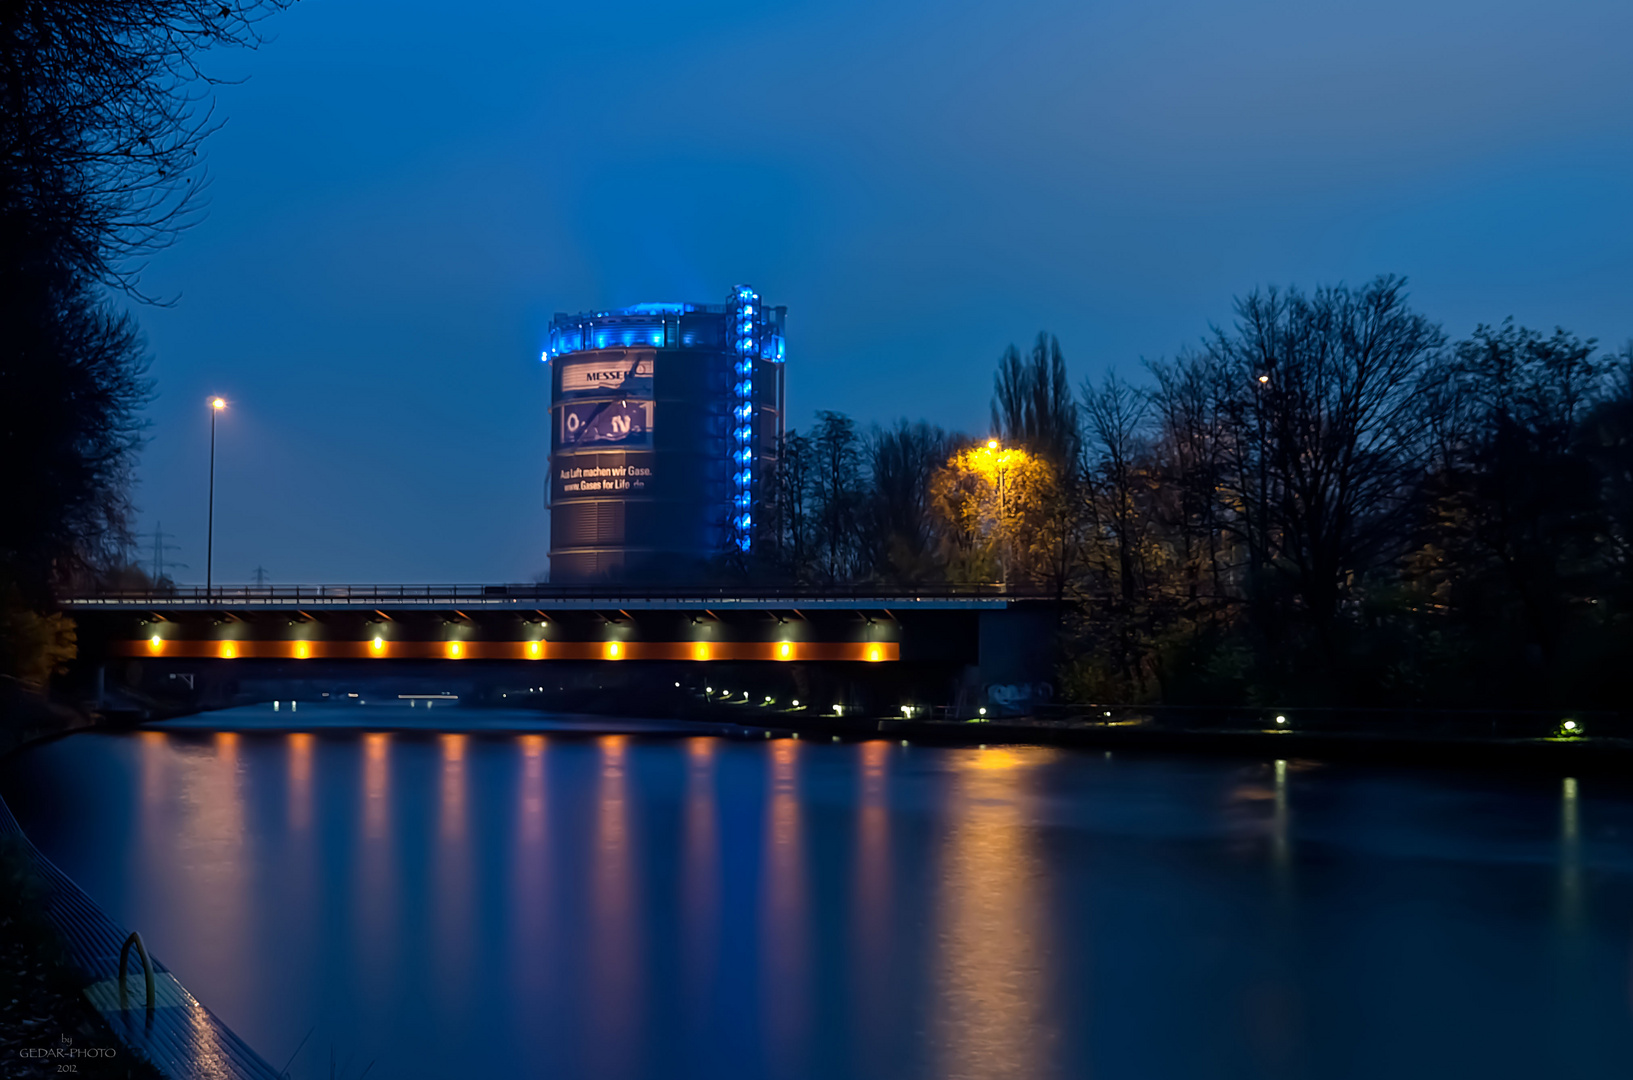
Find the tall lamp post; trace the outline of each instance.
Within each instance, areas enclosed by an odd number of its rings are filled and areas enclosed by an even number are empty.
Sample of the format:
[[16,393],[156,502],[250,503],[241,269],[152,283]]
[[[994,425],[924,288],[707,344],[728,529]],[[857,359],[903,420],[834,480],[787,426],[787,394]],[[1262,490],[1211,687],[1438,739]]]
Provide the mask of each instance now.
[[213,537],[213,491],[216,415],[225,409],[226,403],[224,399],[218,396],[210,400],[211,415],[210,440],[209,485],[207,528],[206,601],[212,597]]

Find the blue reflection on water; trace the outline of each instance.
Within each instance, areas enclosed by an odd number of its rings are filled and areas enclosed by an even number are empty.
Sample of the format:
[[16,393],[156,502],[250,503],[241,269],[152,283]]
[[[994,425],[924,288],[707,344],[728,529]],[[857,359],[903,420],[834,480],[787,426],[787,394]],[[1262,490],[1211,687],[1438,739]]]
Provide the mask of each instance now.
[[[77,734],[6,762],[0,787],[36,843],[122,922],[137,928],[184,982],[265,1056],[280,1065],[311,1032],[290,1073],[326,1077],[331,1049],[348,1076],[460,1076],[829,1078],[1160,1076],[1624,1076],[1633,1046],[1633,796],[1615,782],[1095,754],[1018,747],[954,749],[584,732],[567,723],[525,732],[535,715],[451,710],[437,721],[480,720],[468,731],[257,731],[261,710],[216,715],[242,730]],[[367,706],[334,713],[347,723],[396,727],[402,711]]]

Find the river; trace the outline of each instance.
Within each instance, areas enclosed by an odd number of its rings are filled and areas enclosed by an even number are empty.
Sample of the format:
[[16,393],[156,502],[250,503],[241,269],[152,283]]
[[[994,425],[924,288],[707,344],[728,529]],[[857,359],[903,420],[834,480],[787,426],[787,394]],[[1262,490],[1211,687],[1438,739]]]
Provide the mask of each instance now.
[[35,843],[270,1062],[301,1078],[549,1077],[554,1078],[780,1078],[1625,1077],[1633,1067],[1633,786],[1613,780],[1072,751],[1012,746],[975,748],[594,731],[531,713],[445,709],[412,713],[422,729],[405,731],[399,706],[306,706],[292,716],[286,704],[223,711],[185,724],[121,734],[81,733],[22,752],[0,768],[0,790]]

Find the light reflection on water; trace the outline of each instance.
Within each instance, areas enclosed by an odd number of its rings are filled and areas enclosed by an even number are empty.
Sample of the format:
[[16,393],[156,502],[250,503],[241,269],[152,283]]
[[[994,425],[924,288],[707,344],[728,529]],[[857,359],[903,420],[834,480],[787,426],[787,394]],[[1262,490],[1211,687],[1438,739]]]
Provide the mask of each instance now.
[[40,846],[151,946],[210,1007],[278,1065],[312,1032],[292,1077],[327,1076],[328,1053],[381,1076],[864,1078],[1148,1076],[1622,1076],[1633,1053],[1633,797],[1613,781],[1386,772],[1277,761],[1239,762],[1090,755],[1023,747],[941,750],[876,740],[850,744],[572,734],[149,732],[75,736],[31,750],[0,770],[0,788]]
[[797,740],[785,739],[772,743],[769,756],[769,797],[766,804],[764,871],[760,907],[763,959],[760,981],[763,988],[761,1026],[767,1037],[767,1055],[773,1075],[785,1075],[806,1059],[810,1003],[807,999],[810,957],[807,920],[808,886],[805,875],[805,852],[798,769],[804,748]]
[[1029,798],[1033,771],[1057,755],[1043,748],[948,750],[955,771],[939,901],[938,951],[942,969],[935,996],[938,1005],[935,1033],[940,1061],[939,1074],[957,1080],[993,1080],[1051,1075],[1057,1034],[1044,1010],[1049,991],[1047,911],[1030,819]]
[[618,1080],[632,1074],[636,1063],[637,1035],[641,1019],[639,958],[642,944],[637,920],[629,798],[628,758],[630,739],[621,735],[602,735],[597,741],[601,754],[599,788],[596,803],[595,845],[591,875],[590,944],[589,960],[592,1042],[588,1049],[592,1075]]

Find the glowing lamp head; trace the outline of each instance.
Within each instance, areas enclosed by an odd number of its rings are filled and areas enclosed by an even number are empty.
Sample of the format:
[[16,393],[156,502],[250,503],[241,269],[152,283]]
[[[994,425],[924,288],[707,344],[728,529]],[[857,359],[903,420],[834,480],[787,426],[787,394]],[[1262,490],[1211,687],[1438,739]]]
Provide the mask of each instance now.
[[223,411],[226,407],[226,403],[224,399],[220,397],[213,397],[210,402],[211,408],[216,411]]
[[778,658],[785,660],[790,659],[792,655],[792,644],[788,642],[781,642],[778,647]]
[[149,640],[149,644],[152,649],[157,650],[163,646],[162,638],[158,635],[153,635]]
[[704,661],[708,660],[710,656],[710,649],[708,643],[702,642],[694,643],[693,650],[693,655],[695,660]]
[[800,703],[799,699],[792,699],[791,703],[793,707],[799,707]]
[[533,658],[538,658],[542,653],[542,646],[539,641],[529,642],[528,650],[529,656]]
[[978,715],[984,717],[987,713],[986,707],[980,707],[978,710]]
[[459,642],[450,642],[447,648],[448,654],[451,658],[460,658],[463,653],[463,645]]
[[294,649],[295,658],[302,659],[310,658],[310,647],[308,643],[304,642],[296,642]]
[[220,646],[220,657],[226,659],[231,659],[237,657],[237,650],[234,642],[222,642]]
[[621,643],[615,641],[606,643],[606,655],[609,659],[616,660],[622,657],[623,651]]
[[372,639],[371,646],[375,652],[382,652],[385,644],[382,637],[377,636]]
[[873,645],[868,648],[867,653],[867,659],[871,662],[879,662],[882,658],[882,651],[879,646]]
[[989,439],[986,444],[986,449],[989,451],[997,451],[1000,445],[997,439]]
[[1275,716],[1274,720],[1277,725],[1284,725],[1287,723],[1287,719],[1285,715],[1279,714]]
[[1562,725],[1562,729],[1568,733],[1575,733],[1578,729],[1578,725],[1576,721],[1572,720],[1566,720]]
[[1262,385],[1267,384],[1270,380],[1268,375],[1259,375],[1257,381]]

